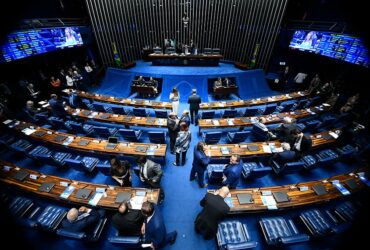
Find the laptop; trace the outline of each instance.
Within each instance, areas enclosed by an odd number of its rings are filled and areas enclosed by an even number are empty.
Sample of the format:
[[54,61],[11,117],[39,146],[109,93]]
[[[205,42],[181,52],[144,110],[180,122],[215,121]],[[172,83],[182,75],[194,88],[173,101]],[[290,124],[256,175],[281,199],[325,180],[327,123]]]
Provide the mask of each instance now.
[[314,185],[312,188],[317,195],[323,195],[328,193],[328,192],[324,186],[321,184],[317,184],[319,185]]
[[120,203],[124,202],[129,201],[131,197],[131,193],[129,192],[119,192],[117,195],[115,202],[116,203]]
[[247,204],[252,204],[254,203],[252,197],[252,195],[247,193],[244,193],[240,194],[236,194],[238,201],[240,205]]
[[53,182],[49,182],[51,183],[43,183],[38,189],[39,192],[44,192],[49,193],[54,186],[56,184]]
[[55,137],[54,140],[56,142],[62,142],[68,137],[61,135],[59,135]]
[[20,170],[12,177],[17,180],[22,181],[29,175],[29,173],[25,171]]
[[80,146],[87,146],[89,144],[89,140],[81,139],[83,140],[81,140],[77,143],[79,147]]
[[288,202],[289,200],[289,198],[286,192],[273,192],[273,195],[277,203],[284,202]]
[[109,137],[108,139],[108,143],[105,147],[105,149],[109,149],[111,150],[115,149],[118,144],[118,137]]
[[135,150],[136,152],[140,152],[145,153],[147,151],[147,147],[145,146],[137,146]]
[[252,152],[257,151],[259,150],[259,146],[257,145],[248,145],[248,150]]
[[47,133],[44,131],[37,131],[33,134],[36,136],[41,137],[45,135]]
[[358,184],[352,179],[350,179],[343,182],[351,189],[354,190],[358,188]]
[[86,199],[88,198],[92,191],[89,189],[79,189],[76,194],[75,197],[75,198],[80,199]]

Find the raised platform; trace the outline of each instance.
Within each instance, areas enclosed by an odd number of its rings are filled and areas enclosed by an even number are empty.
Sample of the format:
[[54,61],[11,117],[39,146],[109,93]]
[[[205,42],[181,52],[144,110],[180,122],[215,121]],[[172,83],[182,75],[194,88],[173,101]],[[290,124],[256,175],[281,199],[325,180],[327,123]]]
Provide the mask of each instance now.
[[147,57],[152,60],[152,65],[161,66],[169,65],[172,66],[218,66],[219,64],[219,60],[224,58],[223,57],[222,55],[206,55],[202,54],[196,55],[191,54],[189,55],[165,54],[151,54]]

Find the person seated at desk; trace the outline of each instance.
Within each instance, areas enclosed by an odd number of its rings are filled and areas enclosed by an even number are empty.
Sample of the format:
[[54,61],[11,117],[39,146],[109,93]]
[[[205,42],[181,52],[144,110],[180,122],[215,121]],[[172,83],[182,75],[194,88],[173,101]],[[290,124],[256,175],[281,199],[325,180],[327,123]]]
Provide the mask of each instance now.
[[234,86],[236,85],[232,83],[230,79],[226,77],[223,81],[223,86],[225,87],[229,87]]
[[27,86],[27,94],[32,98],[37,99],[39,97],[40,93],[40,91],[36,91],[34,88],[34,85],[31,83],[30,82]]
[[155,94],[159,93],[158,92],[158,81],[156,80],[152,77],[151,76],[148,82],[147,81],[147,86],[149,87],[153,87]]
[[214,82],[214,89],[218,88],[223,86],[221,77],[217,77],[219,78]]
[[288,142],[291,146],[295,139],[294,131],[297,130],[298,130],[296,124],[296,119],[287,116],[283,118],[283,122],[285,122],[279,126],[271,131],[269,134],[274,140],[276,138],[282,141],[287,142]]
[[139,78],[134,82],[136,86],[146,86],[146,83],[144,78],[142,77],[144,76],[139,76]]
[[132,185],[131,180],[130,163],[126,160],[121,162],[118,158],[114,157],[110,160],[110,173],[113,179],[118,182],[120,186],[124,186],[131,187]]
[[141,228],[144,222],[145,218],[140,210],[136,210],[130,209],[130,206],[128,202],[122,202],[118,208],[118,212],[112,216],[112,221],[113,225],[121,236],[140,236],[141,234]]
[[41,113],[41,112],[40,108],[35,108],[34,106],[34,102],[30,100],[26,102],[26,108],[25,106],[24,111],[28,117],[32,122],[36,122],[37,121],[36,114]]
[[78,209],[74,208],[71,208],[67,214],[66,218],[62,221],[62,228],[75,232],[84,232],[92,228],[93,225],[98,222],[101,216],[101,214],[96,210],[82,206]]

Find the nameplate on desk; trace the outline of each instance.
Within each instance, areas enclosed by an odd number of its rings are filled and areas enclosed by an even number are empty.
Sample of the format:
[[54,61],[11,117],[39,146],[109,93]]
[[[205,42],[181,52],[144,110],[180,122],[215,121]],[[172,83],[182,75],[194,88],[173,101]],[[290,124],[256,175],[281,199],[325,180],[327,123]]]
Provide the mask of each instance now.
[[101,142],[98,140],[93,140],[94,143],[99,144]]
[[106,188],[101,187],[97,187],[96,190],[96,192],[105,192],[106,190]]
[[9,120],[9,119],[5,121],[4,120],[3,124],[7,125],[11,123],[12,121],[13,123],[13,120]]
[[39,175],[32,174],[28,177],[30,177],[30,179],[37,180],[38,176]]
[[309,190],[308,186],[300,186],[298,187],[301,192],[308,191]]

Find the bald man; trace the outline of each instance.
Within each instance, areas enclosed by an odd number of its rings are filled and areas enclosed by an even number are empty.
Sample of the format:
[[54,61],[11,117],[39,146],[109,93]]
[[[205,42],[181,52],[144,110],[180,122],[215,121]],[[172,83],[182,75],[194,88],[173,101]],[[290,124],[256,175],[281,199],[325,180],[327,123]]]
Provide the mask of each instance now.
[[78,210],[75,208],[71,208],[68,212],[66,217],[62,222],[62,228],[75,232],[82,232],[86,231],[92,227],[95,223],[97,223],[100,218],[100,214],[96,211],[92,209],[87,208],[83,206],[81,206]]
[[203,209],[197,216],[195,222],[195,231],[200,234],[203,235],[204,239],[211,239],[215,236],[217,232],[218,222],[224,218],[227,214],[229,212],[230,208],[223,199],[229,195],[229,188],[225,186],[218,190],[213,193],[207,193],[200,203]]

